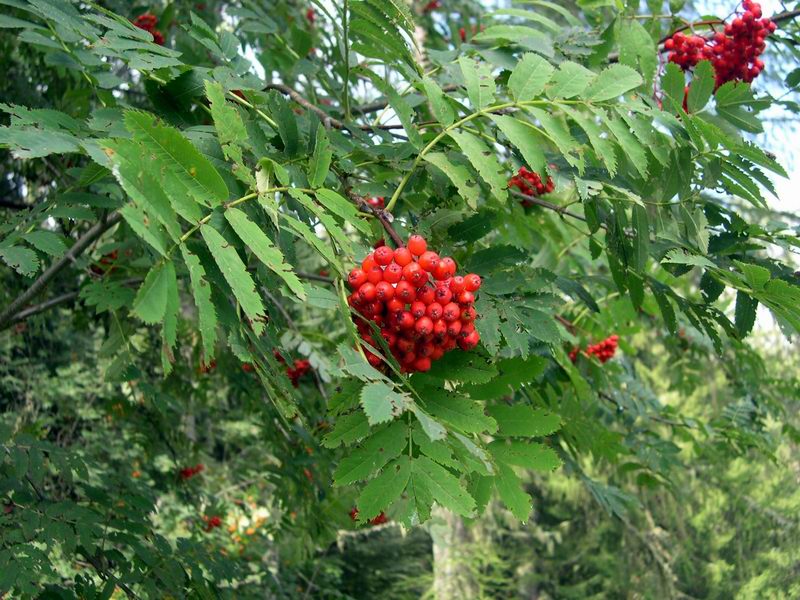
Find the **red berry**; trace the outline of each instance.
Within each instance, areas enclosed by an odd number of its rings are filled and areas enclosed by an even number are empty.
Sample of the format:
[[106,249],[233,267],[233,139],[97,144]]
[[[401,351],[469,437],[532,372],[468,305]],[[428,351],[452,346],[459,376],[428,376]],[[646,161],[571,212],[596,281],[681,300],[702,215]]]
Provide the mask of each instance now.
[[414,369],[420,372],[425,372],[431,369],[431,359],[427,357],[423,357],[417,359],[414,363]]
[[387,282],[392,284],[397,283],[401,280],[402,276],[402,267],[398,264],[393,262],[385,267],[383,274],[383,280]]
[[430,272],[434,272],[438,266],[440,261],[439,255],[434,252],[430,251],[424,251],[418,260],[418,263],[425,271]]
[[375,249],[374,253],[374,257],[377,264],[383,266],[389,265],[393,261],[394,255],[394,251],[387,246],[382,246]]
[[459,276],[452,277],[450,284],[450,289],[455,295],[465,290],[466,285],[463,277]]
[[395,292],[395,288],[391,284],[386,281],[382,281],[376,284],[376,298],[383,302],[387,302],[393,298]]
[[407,281],[400,281],[395,288],[395,298],[396,298],[406,303],[412,303],[416,298],[415,287]]
[[361,285],[358,290],[358,295],[363,301],[370,302],[376,299],[376,289],[374,284],[368,282]]
[[362,269],[365,273],[369,273],[369,272],[373,267],[377,266],[377,262],[375,260],[373,253],[369,253],[362,262]]
[[427,317],[423,316],[417,320],[415,325],[415,329],[418,334],[423,336],[429,334],[433,332],[433,323],[431,319]]
[[459,320],[454,320],[447,324],[447,328],[446,330],[448,335],[454,337],[458,336],[461,331],[462,327],[462,322]]
[[444,306],[443,311],[443,315],[442,317],[445,321],[450,322],[454,321],[460,318],[461,311],[460,307],[456,304],[451,302]]
[[480,341],[480,337],[477,331],[474,331],[465,337],[460,337],[458,341],[459,347],[463,350],[468,351],[476,347]]
[[[405,302],[401,301],[396,298],[393,298],[387,302],[386,306],[388,314],[390,315],[405,309]],[[394,293],[396,294],[397,290],[395,289]]]
[[436,290],[429,286],[424,286],[417,289],[416,292],[417,299],[425,304],[430,304],[435,301],[436,297],[435,298]]
[[[417,348],[417,356],[422,357],[430,357],[433,353],[435,347],[433,343],[428,342],[420,344]],[[435,324],[434,327],[435,330]]]
[[443,309],[442,305],[437,302],[433,302],[427,306],[426,314],[434,321],[438,320],[442,317]]
[[411,304],[411,312],[414,317],[418,319],[426,314],[426,310],[427,308],[425,304],[421,302],[417,301]]
[[441,287],[437,287],[434,292],[434,297],[436,301],[443,306],[447,304],[451,301],[453,295],[449,288]]
[[420,256],[425,252],[427,248],[427,244],[425,240],[422,236],[418,235],[413,235],[408,239],[407,246],[410,252],[415,256]]
[[415,320],[411,312],[407,311],[402,311],[397,313],[393,317],[397,325],[401,329],[412,329],[415,325]]
[[376,265],[371,269],[367,272],[367,281],[373,284],[377,284],[383,280],[383,269],[379,266]]
[[405,354],[414,350],[415,345],[414,341],[403,337],[398,337],[396,342],[397,348],[401,353]]
[[419,287],[426,283],[428,279],[428,273],[421,268],[418,263],[413,262],[403,267],[403,278],[415,287]]
[[481,278],[476,274],[468,274],[464,279],[465,283],[465,287],[467,291],[472,292],[476,291],[480,288],[481,284]]
[[435,279],[442,280],[453,276],[456,271],[456,262],[450,257],[442,257],[435,269],[434,274]]
[[448,325],[446,321],[439,319],[441,320],[435,320],[433,332],[434,336],[440,339],[447,335],[448,331]]
[[474,303],[475,297],[473,293],[469,291],[462,291],[458,296],[458,303],[462,305],[468,305]]
[[461,320],[465,322],[471,322],[476,319],[477,315],[475,308],[470,306],[461,311]]
[[367,276],[365,272],[361,269],[356,268],[351,271],[348,276],[348,283],[351,289],[358,289],[361,285],[367,281]]
[[408,248],[401,247],[394,250],[394,262],[395,262],[402,267],[404,267],[413,261],[413,256]]

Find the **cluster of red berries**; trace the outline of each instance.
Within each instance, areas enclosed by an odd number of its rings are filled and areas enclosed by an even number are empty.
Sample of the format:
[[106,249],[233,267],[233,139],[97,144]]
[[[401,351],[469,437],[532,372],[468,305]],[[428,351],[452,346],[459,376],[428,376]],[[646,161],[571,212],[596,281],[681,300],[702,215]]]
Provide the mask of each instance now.
[[716,32],[708,37],[697,35],[686,35],[680,32],[675,34],[665,42],[665,49],[669,51],[668,59],[685,70],[693,69],[702,59],[711,61],[715,71],[717,88],[727,82],[739,80],[751,82],[764,70],[764,63],[759,57],[766,48],[766,38],[776,30],[776,24],[768,18],[762,18],[761,5],[750,0],[744,0],[741,7],[745,10],[724,26],[724,30]]
[[208,373],[212,371],[216,368],[216,360],[212,359],[209,363],[201,360],[200,364],[198,368],[198,373],[203,374]]
[[90,270],[97,275],[103,275],[108,272],[109,273],[115,269],[114,264],[118,258],[118,251],[116,249],[102,256],[98,264],[91,265]]
[[[292,366],[287,366],[286,373],[294,387],[298,387],[299,383],[299,380],[311,370],[310,360],[305,359],[295,359]],[[273,353],[279,363],[286,364],[285,358],[281,355],[279,351],[275,350]]]
[[[615,355],[618,345],[619,335],[612,335],[604,340],[595,344],[588,346],[585,351],[587,355],[597,357],[600,362],[604,363],[611,359]],[[577,361],[577,358],[580,351],[579,348],[575,348],[568,354],[573,363]]]
[[209,517],[205,515],[202,517],[206,524],[203,531],[209,532],[214,529],[222,525],[222,520],[219,516],[215,516]]
[[[379,525],[387,523],[389,521],[389,517],[383,512],[381,513],[369,521],[369,525]],[[353,507],[349,513],[350,517],[353,521],[357,520],[359,512],[357,508]]]
[[[548,176],[547,181],[543,182],[538,174],[529,170],[524,166],[519,169],[518,174],[509,179],[508,183],[508,187],[517,187],[521,193],[530,196],[536,197],[546,193],[551,193],[554,189],[554,183],[551,177]],[[526,207],[533,205],[529,200],[524,200],[520,203]]]
[[187,480],[202,472],[205,468],[203,464],[198,464],[194,466],[185,467],[180,470],[179,475],[182,480]]
[[442,3],[438,0],[431,0],[422,8],[422,14],[429,13],[442,7]]
[[[471,29],[471,33],[470,37],[474,37],[479,31],[485,31],[485,26],[481,25],[479,28],[477,25],[472,25]],[[459,36],[462,43],[465,43],[467,40],[467,30],[464,26],[459,29]]]
[[385,197],[371,197],[366,199],[367,204],[374,209],[379,210],[383,210],[385,206]]
[[312,24],[315,22],[316,16],[315,12],[313,8],[308,8],[305,15],[310,24],[314,25]]
[[155,28],[158,22],[158,18],[151,13],[144,13],[133,20],[133,24],[137,27],[151,33],[154,39],[154,43],[160,45],[164,45],[165,40],[163,34]]
[[[381,335],[400,364],[404,372],[429,371],[432,362],[457,346],[466,351],[475,348],[481,339],[474,324],[477,314],[474,307],[475,293],[481,286],[481,278],[475,274],[456,276],[456,262],[450,257],[440,258],[438,254],[427,249],[427,242],[420,235],[411,235],[406,246],[394,250],[384,245],[377,248],[365,258],[360,267],[352,270],[348,276],[348,283],[353,292],[348,299],[350,306],[379,327]],[[361,337],[375,348],[380,348],[367,321],[354,317]],[[378,368],[382,359],[367,350],[366,355],[371,365]]]

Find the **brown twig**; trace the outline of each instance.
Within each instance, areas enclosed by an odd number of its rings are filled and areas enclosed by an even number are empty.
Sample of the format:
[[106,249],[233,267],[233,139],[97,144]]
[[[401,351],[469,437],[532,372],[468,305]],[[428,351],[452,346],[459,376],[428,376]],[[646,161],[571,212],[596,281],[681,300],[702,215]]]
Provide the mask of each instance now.
[[[567,216],[587,223],[587,219],[583,216],[572,212],[563,207],[537,197],[524,194],[515,190],[509,190],[513,196],[517,197],[538,206],[549,209],[562,215]],[[606,228],[605,224],[601,224],[601,228],[605,229]]]
[[[79,290],[62,294],[49,299],[39,304],[34,305],[19,311],[11,317],[10,324],[14,324],[61,304],[72,301],[79,296]],[[121,285],[130,285],[141,282],[142,278],[132,278],[121,281]]]
[[553,316],[558,321],[567,328],[570,332],[574,334],[578,327],[572,322],[565,318],[557,314]]
[[299,272],[295,272],[298,278],[303,279],[322,282],[330,284],[334,283],[334,279],[326,276],[310,273]]
[[[361,115],[376,112],[385,108],[389,105],[389,101],[384,100],[380,101],[377,101],[354,107],[351,109],[351,113]],[[448,84],[442,88],[445,93],[457,90],[460,86],[456,84]]]
[[346,191],[349,198],[361,209],[371,213],[377,218],[389,236],[397,247],[401,247],[405,245],[403,239],[394,229],[391,224],[392,215],[384,210],[375,208],[369,205],[364,198],[359,196],[353,192],[351,188],[347,186]]
[[14,316],[17,312],[43,290],[58,273],[79,256],[97,239],[109,229],[121,221],[122,216],[119,212],[115,212],[91,227],[84,235],[79,238],[67,252],[40,275],[29,288],[8,305],[0,314],[0,330],[7,328],[11,323]]
[[18,202],[14,202],[13,200],[4,199],[0,199],[0,208],[5,208],[13,210],[22,210],[30,207],[30,205]]

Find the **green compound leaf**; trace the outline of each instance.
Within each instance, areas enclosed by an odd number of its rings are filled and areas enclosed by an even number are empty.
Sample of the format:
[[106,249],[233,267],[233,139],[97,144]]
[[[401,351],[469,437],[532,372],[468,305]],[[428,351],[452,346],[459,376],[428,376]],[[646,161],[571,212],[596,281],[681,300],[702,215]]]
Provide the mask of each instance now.
[[144,322],[150,324],[161,322],[164,318],[167,308],[167,304],[170,293],[170,288],[177,286],[174,264],[170,261],[158,263],[149,271],[137,293],[133,306],[133,313]]
[[252,323],[253,329],[258,333],[264,330],[262,320],[265,314],[265,309],[261,297],[257,292],[255,283],[235,248],[229,244],[211,225],[206,225],[200,228],[201,234],[211,254],[245,313]]
[[364,488],[357,502],[359,520],[363,522],[374,518],[400,497],[407,485],[411,477],[412,465],[411,459],[407,456],[402,456],[386,466],[379,475],[370,481]]
[[205,270],[198,257],[190,252],[185,245],[181,245],[182,256],[189,272],[192,295],[198,311],[199,327],[203,344],[203,350],[206,360],[212,358],[215,354],[217,319],[216,309],[211,298],[211,287],[206,278]]
[[510,465],[523,467],[545,472],[554,470],[560,466],[561,462],[556,452],[551,448],[542,444],[517,441],[506,442],[498,440],[489,444],[489,450],[497,461]]
[[549,435],[559,430],[561,419],[559,415],[550,413],[544,409],[521,404],[515,405],[500,404],[489,408],[488,413],[498,424],[499,429],[498,434],[504,436],[537,437]]
[[463,516],[468,517],[472,516],[476,508],[475,500],[470,495],[460,481],[446,469],[426,456],[420,456],[412,462],[412,480],[416,480],[421,488],[429,494],[423,494],[423,500],[433,500],[443,507]]
[[503,201],[507,200],[506,181],[503,169],[497,159],[495,152],[487,147],[478,137],[470,133],[461,131],[450,131],[449,135],[456,143],[482,178],[490,187],[493,195],[499,200]]
[[541,94],[553,75],[555,69],[545,58],[533,53],[525,53],[513,70],[509,78],[508,86],[517,101],[532,100]]
[[306,300],[305,288],[290,265],[286,263],[283,255],[266,234],[242,211],[234,207],[225,211],[225,217],[239,237],[256,256],[259,260],[283,280],[294,294],[301,300]]

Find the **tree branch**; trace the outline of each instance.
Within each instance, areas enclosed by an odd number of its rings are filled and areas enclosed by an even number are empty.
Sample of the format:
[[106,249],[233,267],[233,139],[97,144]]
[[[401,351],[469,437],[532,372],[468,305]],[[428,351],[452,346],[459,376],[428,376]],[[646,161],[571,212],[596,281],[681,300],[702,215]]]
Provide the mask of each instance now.
[[383,210],[372,207],[361,197],[354,193],[348,185],[346,192],[349,198],[361,209],[371,213],[377,218],[389,236],[398,248],[405,245],[403,239],[394,229],[391,224],[392,215]]
[[331,284],[335,281],[331,278],[326,276],[310,273],[299,272],[295,272],[298,278],[303,279],[322,282]]
[[[588,220],[583,216],[572,212],[563,207],[537,197],[524,194],[515,190],[509,190],[514,197],[517,197],[533,204],[553,211],[566,216],[585,222]],[[600,224],[601,228],[605,229],[606,228],[605,224]]]
[[72,301],[79,296],[79,291],[73,291],[56,296],[48,300],[20,311],[12,316],[8,325],[22,321],[32,316],[40,313],[60,304]]
[[29,205],[11,200],[7,199],[0,199],[0,208],[5,208],[15,210],[22,210],[30,207]]
[[[351,113],[360,115],[374,113],[387,107],[390,102],[383,100],[381,101],[377,101],[354,107],[351,109]],[[456,84],[449,84],[442,87],[445,93],[454,91],[460,88],[460,86]]]
[[79,256],[97,239],[122,219],[120,212],[115,212],[94,225],[81,237],[75,243],[64,255],[41,274],[26,291],[21,294],[0,313],[0,330],[7,328],[12,322],[14,315],[44,289],[56,275]]

